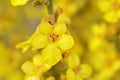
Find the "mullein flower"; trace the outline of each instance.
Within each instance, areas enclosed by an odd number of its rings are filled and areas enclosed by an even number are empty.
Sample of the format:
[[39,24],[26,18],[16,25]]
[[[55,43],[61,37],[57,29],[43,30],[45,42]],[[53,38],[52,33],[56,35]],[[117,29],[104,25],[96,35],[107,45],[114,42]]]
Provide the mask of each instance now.
[[118,60],[114,61],[109,67],[107,67],[102,70],[96,75],[95,80],[108,80],[112,78],[110,77],[113,77],[120,69],[120,60]]
[[106,40],[105,40],[107,28],[107,24],[105,24],[104,22],[99,24],[96,23],[91,26],[91,37],[89,39],[88,44],[88,48],[90,51],[94,51],[100,49],[101,47],[101,45],[102,47],[104,43],[105,45]]
[[94,36],[98,37],[103,38],[106,36],[107,26],[107,24],[103,22],[99,24],[97,23],[96,23],[91,26],[91,30],[93,35]]
[[29,61],[24,63],[22,66],[22,70],[28,75],[31,75],[28,77],[35,76],[31,78],[37,78],[34,80],[37,80],[38,77],[40,77],[53,66],[57,63],[62,59],[62,53],[67,50],[71,48],[73,46],[74,42],[74,41],[71,35],[67,33],[67,26],[70,22],[69,18],[65,16],[63,15],[65,14],[60,14],[57,19],[57,21],[55,24],[54,21],[52,18],[43,19],[40,24],[39,24],[37,29],[35,33],[30,38],[30,39],[17,45],[16,47],[18,48],[22,48],[24,53],[28,48],[32,46],[33,49],[42,49],[41,52],[41,54],[38,54],[33,57],[33,62],[29,62]]
[[73,54],[75,55],[70,55],[68,58],[68,64],[69,68],[68,68],[66,76],[67,80],[83,80],[89,78],[92,73],[92,71],[91,67],[87,64],[80,64],[80,61],[78,55],[77,55]]
[[50,24],[49,22],[43,21],[41,22],[36,31],[32,36],[31,38],[30,36],[30,39],[17,45],[16,47],[19,48],[23,48],[23,52],[25,52],[31,45],[33,48],[40,49],[47,47],[49,44],[53,44],[51,45],[56,46],[56,48],[61,50],[64,51],[62,50],[67,50],[71,48],[73,46],[74,42],[74,41],[71,35],[66,33],[67,29],[66,24],[67,21],[69,23],[70,22],[68,17],[64,16],[61,16],[64,14],[61,14],[58,18],[56,23],[54,24]]
[[100,0],[98,4],[98,5],[100,9],[104,14],[104,20],[111,23],[115,23],[118,22],[118,21],[120,17],[120,0]]
[[[41,79],[41,78],[45,72],[46,72],[54,65],[59,61],[61,60],[61,56],[60,58],[61,54],[59,51],[58,55],[56,49],[53,48],[54,52],[55,53],[50,53],[51,51],[50,52],[51,48],[50,49],[46,48],[42,51],[44,52],[45,50],[45,53],[35,55],[33,58],[33,61],[32,62],[28,61],[23,64],[21,68],[22,68],[22,69],[25,73],[26,75],[25,80],[29,80],[34,79],[32,80],[37,80]],[[52,58],[53,54],[55,56],[57,56]]]
[[14,6],[19,6],[24,5],[30,0],[11,0],[11,4]]
[[37,66],[32,62],[28,61],[24,63],[21,68],[22,68],[22,69],[25,73],[26,75],[25,80],[32,80],[30,79],[34,80],[38,80],[41,79],[43,75],[46,71],[50,69],[50,66],[42,64],[42,65]]
[[120,68],[120,60],[118,56],[117,52],[114,45],[106,42],[106,43],[103,44],[105,45],[95,51],[92,51],[89,55],[89,57],[87,57],[89,63],[92,65],[96,72],[94,77],[96,78],[93,80],[108,80],[116,74],[118,70],[119,72]]

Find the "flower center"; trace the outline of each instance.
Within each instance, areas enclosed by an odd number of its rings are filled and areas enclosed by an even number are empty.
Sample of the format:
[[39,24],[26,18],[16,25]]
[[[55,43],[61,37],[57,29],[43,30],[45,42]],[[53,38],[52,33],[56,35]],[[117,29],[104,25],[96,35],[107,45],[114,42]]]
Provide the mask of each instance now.
[[56,33],[52,33],[49,35],[49,39],[54,42],[58,39],[59,35],[55,34]]
[[120,4],[118,2],[114,2],[113,4],[113,8],[118,10],[120,8]]
[[44,66],[37,66],[35,69],[35,71],[37,71]]
[[107,59],[105,63],[107,64],[105,65],[109,67],[112,66],[113,62],[112,60],[108,59]]
[[80,70],[81,69],[80,66],[76,66],[78,67],[73,68],[73,71],[76,73],[78,73]]

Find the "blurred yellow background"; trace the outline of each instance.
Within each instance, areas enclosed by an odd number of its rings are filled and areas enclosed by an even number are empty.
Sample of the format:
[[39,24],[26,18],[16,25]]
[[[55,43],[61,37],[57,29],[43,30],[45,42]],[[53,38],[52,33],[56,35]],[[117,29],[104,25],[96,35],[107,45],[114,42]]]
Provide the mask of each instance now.
[[[74,46],[71,50],[72,53],[79,54],[81,62],[81,63],[85,63],[90,65],[92,67],[93,71],[92,75],[87,79],[85,80],[120,80],[120,28],[120,19],[119,21],[120,15],[120,0],[69,0],[53,0],[54,5],[55,9],[57,7],[61,7],[67,16],[69,16],[71,20],[71,24],[68,28],[73,37],[75,41],[75,45]],[[16,7],[12,6],[10,0],[0,0],[0,80],[23,80],[24,76],[25,75],[21,69],[21,65],[27,60],[31,60],[31,59],[34,54],[29,49],[24,55],[21,50],[15,48],[16,45],[22,41],[26,40],[27,39],[33,34],[36,29],[37,26],[42,18],[47,15],[47,11],[46,7],[42,5],[37,7],[33,7],[31,4],[33,0],[31,0],[25,5]]]

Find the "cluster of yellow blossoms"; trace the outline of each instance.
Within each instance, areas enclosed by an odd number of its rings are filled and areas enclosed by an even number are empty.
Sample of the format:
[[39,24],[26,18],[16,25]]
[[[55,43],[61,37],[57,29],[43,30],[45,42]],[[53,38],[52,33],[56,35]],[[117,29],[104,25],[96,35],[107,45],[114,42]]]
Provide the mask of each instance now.
[[23,52],[24,52],[30,47],[34,48],[33,49],[33,50],[37,50],[42,49],[41,52],[42,53],[39,53],[33,57],[33,62],[28,61],[23,64],[22,68],[25,73],[30,76],[36,76],[36,80],[41,76],[53,66],[59,62],[62,58],[62,53],[66,51],[67,50],[68,50],[73,46],[74,42],[74,41],[71,35],[67,33],[67,23],[70,23],[70,21],[68,17],[66,17],[62,12],[57,19],[55,23],[54,21],[55,19],[50,16],[49,16],[42,20],[38,26],[36,31],[30,38],[30,39],[17,45],[16,47],[19,48],[23,48]]
[[67,60],[68,60],[68,64],[69,68],[67,70],[67,75],[66,73],[67,80],[82,80],[86,79],[90,77],[92,73],[92,69],[91,66],[90,66],[87,64],[80,64],[80,59],[78,55],[74,54],[73,54],[69,56]]
[[111,23],[115,23],[119,21],[120,17],[120,0],[100,0],[98,3],[99,8],[104,14],[104,20]]
[[[92,34],[88,44],[89,51],[90,49],[89,57],[86,58],[90,61],[87,61],[92,65],[96,72],[96,73],[93,77],[94,80],[111,80],[111,79],[116,73],[117,72],[120,70],[120,62],[119,55],[116,49],[115,49],[116,47],[114,43],[115,42],[111,42],[105,39],[108,37],[111,37],[111,35],[115,35],[115,33],[117,29],[115,29],[115,26],[117,25],[112,26],[114,25],[110,26],[105,23],[102,23],[98,24],[94,24],[91,28],[91,32]],[[112,30],[109,29],[111,28]]]
[[[66,14],[70,16],[76,13],[81,7],[77,7],[79,6],[83,6],[86,1],[84,0],[80,0],[84,3],[79,3],[79,0],[76,0],[72,2],[72,0],[61,0],[59,1],[55,0],[56,2],[55,6],[59,6],[58,5],[63,7],[66,13],[64,14],[64,13],[59,12],[52,15],[49,15],[42,19],[35,32],[29,39],[17,45],[16,48],[22,48],[23,53],[24,52],[28,51],[27,50],[32,48],[32,51],[34,51],[38,54],[34,54],[31,61],[26,61],[21,67],[25,74],[25,80],[110,80],[114,79],[114,74],[115,76],[117,72],[120,72],[120,58],[118,53],[119,53],[116,48],[116,42],[114,41],[110,41],[109,38],[113,36],[120,35],[118,34],[117,33],[118,29],[117,24],[119,22],[120,14],[120,0],[98,0],[98,5],[99,9],[103,12],[103,19],[100,24],[97,23],[91,26],[87,29],[85,34],[84,34],[79,30],[80,34],[76,36],[80,36],[82,38],[83,36],[83,42],[81,45],[78,39],[74,41],[72,36],[69,33],[67,29],[68,26],[71,22],[69,18],[65,15]],[[12,5],[14,6],[18,6],[26,4],[29,0],[11,0]],[[46,1],[44,0],[35,0],[38,1]],[[77,23],[77,24],[82,25],[81,23]],[[77,29],[83,29],[81,27]],[[82,42],[82,39],[79,40]],[[120,38],[118,41],[119,42]],[[84,44],[84,49],[83,47]]]

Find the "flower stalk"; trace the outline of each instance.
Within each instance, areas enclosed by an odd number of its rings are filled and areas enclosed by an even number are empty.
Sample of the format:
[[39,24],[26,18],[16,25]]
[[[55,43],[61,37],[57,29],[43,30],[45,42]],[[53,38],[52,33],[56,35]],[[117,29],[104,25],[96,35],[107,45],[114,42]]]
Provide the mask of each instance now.
[[47,0],[47,5],[48,13],[52,15],[53,13],[53,1],[51,0]]

